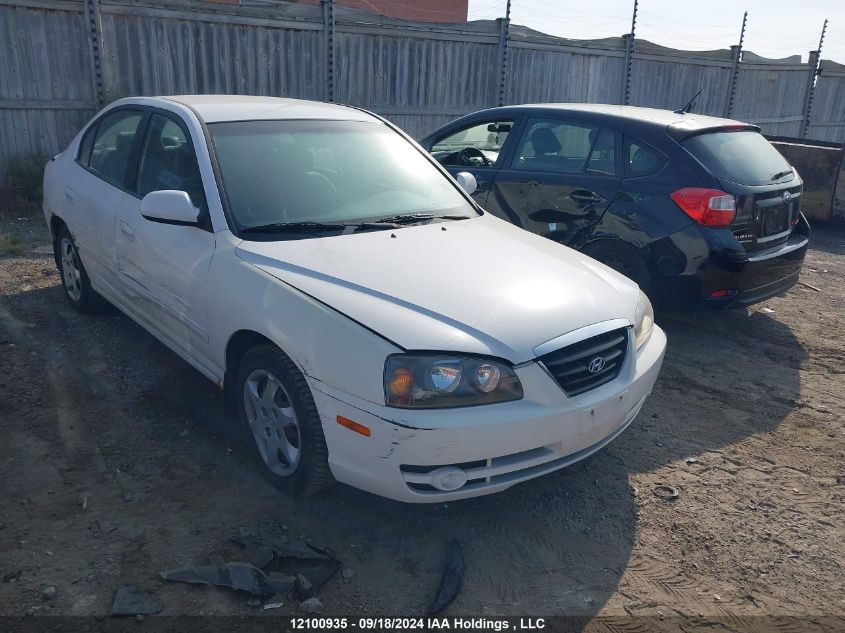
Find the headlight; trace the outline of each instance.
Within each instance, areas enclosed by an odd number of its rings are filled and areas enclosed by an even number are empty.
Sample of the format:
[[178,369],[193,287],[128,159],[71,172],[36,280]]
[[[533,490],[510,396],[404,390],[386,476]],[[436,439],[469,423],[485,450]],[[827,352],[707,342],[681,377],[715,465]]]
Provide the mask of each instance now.
[[388,406],[407,408],[444,408],[470,406],[522,399],[523,391],[520,382],[512,368],[501,362],[490,359],[460,356],[425,354],[397,354],[388,357],[385,364],[384,379],[385,401]]
[[646,294],[640,291],[635,317],[635,340],[637,349],[643,346],[650,338],[654,324],[654,313],[652,305]]

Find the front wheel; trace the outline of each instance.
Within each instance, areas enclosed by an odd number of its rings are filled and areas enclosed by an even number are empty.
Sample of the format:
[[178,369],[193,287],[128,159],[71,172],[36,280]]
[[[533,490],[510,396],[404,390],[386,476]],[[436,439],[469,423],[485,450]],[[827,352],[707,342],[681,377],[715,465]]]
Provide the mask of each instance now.
[[310,495],[329,487],[335,482],[328,465],[328,455],[322,425],[313,397],[303,375],[289,357],[271,343],[253,347],[244,357],[238,369],[236,390],[239,418],[251,449],[263,473],[274,485],[288,493],[298,495]]

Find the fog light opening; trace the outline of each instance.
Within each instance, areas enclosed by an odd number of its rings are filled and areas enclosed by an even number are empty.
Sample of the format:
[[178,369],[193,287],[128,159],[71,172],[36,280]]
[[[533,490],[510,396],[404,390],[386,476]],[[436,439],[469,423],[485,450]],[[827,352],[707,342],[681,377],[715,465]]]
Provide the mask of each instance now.
[[468,479],[467,474],[462,469],[455,467],[445,467],[434,470],[428,474],[431,480],[431,485],[442,491],[452,491],[457,490],[465,485]]

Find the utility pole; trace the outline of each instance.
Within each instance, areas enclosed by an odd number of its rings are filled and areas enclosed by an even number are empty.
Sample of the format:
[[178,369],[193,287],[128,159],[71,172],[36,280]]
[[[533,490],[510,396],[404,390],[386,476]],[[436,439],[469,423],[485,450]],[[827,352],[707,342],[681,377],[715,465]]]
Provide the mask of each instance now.
[[105,96],[103,74],[102,54],[103,42],[100,7],[99,0],[85,0],[84,7],[84,15],[87,22],[92,84],[94,98],[98,110],[104,106]]
[[725,116],[727,118],[731,118],[733,111],[738,80],[739,67],[741,62],[743,45],[747,22],[748,12],[744,12],[738,46],[733,47],[733,61],[731,78],[729,86],[729,91]]
[[335,98],[334,90],[335,88],[335,52],[334,39],[335,31],[334,0],[322,0],[323,7],[324,29],[324,47],[325,63],[324,67],[325,95],[325,100],[329,102],[334,102]]
[[630,101],[630,94],[631,74],[634,51],[635,30],[638,7],[638,0],[634,0],[634,4],[631,29],[630,33],[624,36],[626,45],[625,52],[625,62],[623,90],[623,105],[629,105]]
[[500,69],[499,92],[497,105],[500,106],[504,105],[506,80],[507,76],[508,50],[508,43],[510,20],[511,0],[507,0],[505,18],[501,24],[500,41]]
[[821,54],[823,42],[826,32],[828,21],[829,20],[825,19],[821,33],[819,43],[816,50],[810,52],[808,63],[810,67],[810,73],[806,92],[804,108],[804,117],[801,124],[800,136],[803,138],[807,137],[815,89],[816,78],[820,71]]

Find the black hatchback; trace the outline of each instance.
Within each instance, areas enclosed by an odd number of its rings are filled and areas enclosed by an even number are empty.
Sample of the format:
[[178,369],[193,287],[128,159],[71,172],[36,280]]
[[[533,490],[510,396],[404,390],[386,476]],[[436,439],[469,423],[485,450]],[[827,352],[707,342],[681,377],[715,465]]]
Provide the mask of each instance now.
[[494,108],[467,115],[434,131],[419,142],[453,174],[471,172],[479,185],[472,196],[482,207],[499,217],[587,254],[633,279],[659,305],[671,308],[745,306],[782,293],[796,283],[808,244],[809,226],[801,211],[802,179],[761,133],[758,127],[736,121],[673,111],[624,106],[577,104],[542,104]]

